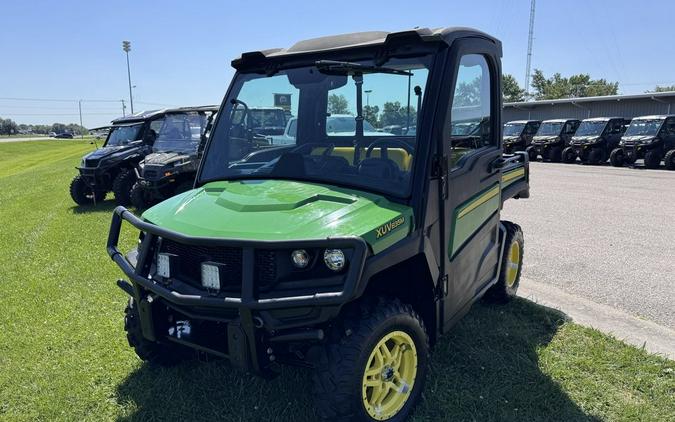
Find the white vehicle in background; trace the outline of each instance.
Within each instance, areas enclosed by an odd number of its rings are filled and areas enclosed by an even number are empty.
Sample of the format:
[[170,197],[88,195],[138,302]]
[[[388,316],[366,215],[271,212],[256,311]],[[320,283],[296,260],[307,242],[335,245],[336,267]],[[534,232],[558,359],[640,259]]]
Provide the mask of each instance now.
[[[330,136],[351,136],[355,135],[356,129],[356,123],[355,116],[344,114],[335,114],[327,117],[326,122],[326,133]],[[296,143],[297,122],[297,118],[294,117],[289,119],[283,134],[278,136],[268,136],[271,145],[291,145]],[[363,124],[364,136],[380,137],[385,136],[395,136],[387,132],[377,131],[369,122],[364,120]]]

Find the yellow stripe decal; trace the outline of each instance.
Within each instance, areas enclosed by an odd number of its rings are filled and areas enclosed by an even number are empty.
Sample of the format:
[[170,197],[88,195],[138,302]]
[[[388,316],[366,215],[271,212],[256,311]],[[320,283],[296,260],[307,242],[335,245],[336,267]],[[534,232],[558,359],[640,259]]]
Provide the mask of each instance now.
[[514,170],[507,173],[502,177],[502,182],[507,182],[525,175],[525,170],[524,168],[520,168],[515,170]]
[[500,189],[499,185],[497,185],[491,189],[477,198],[460,210],[457,216],[457,220],[465,216],[480,206],[499,194]]

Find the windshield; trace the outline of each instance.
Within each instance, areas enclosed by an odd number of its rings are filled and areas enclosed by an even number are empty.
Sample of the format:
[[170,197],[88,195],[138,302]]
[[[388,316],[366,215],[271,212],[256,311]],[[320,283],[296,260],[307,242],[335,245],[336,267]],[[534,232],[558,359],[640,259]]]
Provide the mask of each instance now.
[[538,136],[546,136],[559,135],[562,129],[564,122],[543,122],[540,127],[536,134]]
[[[430,58],[426,57],[393,59],[376,69],[371,62],[343,63],[336,67],[326,68],[323,61],[316,65],[283,70],[269,76],[258,74],[237,74],[211,138],[200,174],[200,182],[248,178],[269,178],[302,180],[342,185],[404,196],[408,194],[416,143],[413,135],[395,135],[381,131],[385,126],[398,125],[406,128],[415,126],[427,80]],[[256,109],[269,109],[279,107],[288,117],[288,125],[280,135],[270,136],[261,125],[249,124],[256,119],[250,117]],[[276,104],[279,97],[284,98],[283,104]]]
[[139,124],[120,126],[113,126],[110,130],[109,136],[106,142],[105,146],[113,147],[116,146],[124,146],[133,141],[140,140],[141,136],[141,128],[143,127],[143,123],[137,123]]
[[503,135],[506,136],[520,136],[523,131],[524,127],[525,129],[525,124],[520,123],[518,124],[506,124],[504,127]]
[[608,122],[609,121],[582,121],[574,135],[577,136],[584,136],[601,135],[603,132]]
[[637,120],[635,119],[631,121],[630,125],[623,136],[635,136],[656,135],[661,127],[663,120],[659,119],[643,120]]
[[187,112],[183,113],[177,113],[167,114],[164,119],[156,139],[153,145],[153,152],[169,152],[190,153],[197,152],[198,147],[207,128],[208,120],[212,112]]

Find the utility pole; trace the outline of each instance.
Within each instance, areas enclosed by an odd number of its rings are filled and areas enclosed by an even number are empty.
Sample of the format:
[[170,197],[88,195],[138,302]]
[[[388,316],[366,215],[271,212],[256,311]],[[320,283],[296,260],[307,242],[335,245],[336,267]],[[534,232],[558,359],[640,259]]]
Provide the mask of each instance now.
[[527,58],[526,70],[525,83],[525,94],[527,100],[529,96],[530,83],[531,69],[531,60],[533,45],[534,26],[535,14],[535,8],[536,0],[531,0],[531,5],[529,25],[528,43]]
[[123,48],[124,52],[125,50],[127,63],[128,77],[129,90],[130,100],[131,114],[134,114],[133,99],[132,92],[132,88],[130,72],[129,56],[129,52],[131,49],[130,45],[130,41],[124,41],[122,42]]
[[120,99],[122,106],[123,118],[126,114],[126,108],[125,101],[123,98],[121,101]]
[[[82,111],[82,106],[81,108],[82,102],[81,98],[78,102],[79,112],[80,127],[83,128]],[[81,139],[83,139],[83,134],[81,131]]]

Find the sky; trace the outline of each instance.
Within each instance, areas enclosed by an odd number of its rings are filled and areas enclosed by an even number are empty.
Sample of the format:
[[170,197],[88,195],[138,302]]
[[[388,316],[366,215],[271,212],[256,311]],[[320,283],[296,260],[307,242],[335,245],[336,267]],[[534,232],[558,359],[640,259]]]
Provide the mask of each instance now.
[[[20,123],[79,122],[78,100],[82,100],[83,125],[87,127],[99,126],[122,114],[121,98],[129,105],[126,59],[121,44],[123,40],[131,41],[130,59],[135,111],[176,106],[220,103],[233,74],[230,61],[244,51],[290,46],[296,41],[320,36],[368,30],[401,30],[416,27],[471,26],[492,34],[503,42],[503,70],[514,75],[523,86],[525,75],[530,0],[363,1],[255,1],[251,2],[217,1],[79,1],[3,0],[0,33],[0,116]],[[532,68],[541,69],[547,76],[559,71],[562,75],[582,73],[619,82],[620,93],[641,93],[656,86],[675,84],[675,55],[669,47],[675,4],[673,0],[647,0],[640,2],[624,0],[539,0],[537,4]]]

